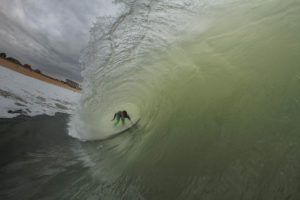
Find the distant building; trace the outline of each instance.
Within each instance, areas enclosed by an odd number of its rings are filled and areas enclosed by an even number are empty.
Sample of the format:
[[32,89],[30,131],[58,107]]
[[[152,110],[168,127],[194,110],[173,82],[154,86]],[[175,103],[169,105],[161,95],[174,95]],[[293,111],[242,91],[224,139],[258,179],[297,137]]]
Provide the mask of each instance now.
[[31,65],[27,64],[24,64],[23,67],[28,69],[31,70],[32,70]]
[[76,82],[68,79],[66,79],[66,84],[70,86],[71,87],[78,89],[81,89],[80,85],[78,85],[80,84]]
[[42,74],[40,70],[39,69],[35,69],[34,72],[41,74]]
[[0,57],[2,58],[6,58],[6,54],[4,53],[0,53]]
[[14,63],[22,66],[21,62],[16,59],[11,57],[7,57],[6,59]]

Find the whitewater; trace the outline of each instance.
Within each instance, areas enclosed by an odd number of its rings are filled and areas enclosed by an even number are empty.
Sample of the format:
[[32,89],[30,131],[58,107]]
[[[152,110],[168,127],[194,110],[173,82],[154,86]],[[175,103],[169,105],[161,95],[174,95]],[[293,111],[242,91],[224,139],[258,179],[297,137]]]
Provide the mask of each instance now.
[[[299,179],[300,163],[300,67],[300,0],[200,0],[150,1],[118,0],[113,3],[120,9],[116,15],[99,17],[90,31],[90,40],[80,58],[84,71],[83,93],[73,115],[61,114],[28,118],[18,117],[12,121],[0,120],[0,124],[14,133],[7,137],[10,142],[15,135],[14,144],[22,147],[20,152],[7,142],[6,148],[10,149],[15,160],[11,161],[5,153],[0,154],[6,162],[0,163],[1,194],[5,194],[6,199],[185,199],[246,199],[286,199],[295,200],[300,198],[300,183]],[[113,127],[112,117],[117,110],[127,110],[133,120],[141,119],[137,127],[110,140],[102,140],[125,127]],[[23,134],[24,123],[32,135]],[[26,139],[17,139],[20,134]],[[23,142],[30,141],[32,145]]]
[[25,75],[9,69],[4,67],[0,65],[0,118],[10,118],[15,117],[21,114],[23,115],[34,116],[44,114],[53,115],[57,112],[72,114],[77,106],[81,95],[79,93],[51,84],[47,83]]

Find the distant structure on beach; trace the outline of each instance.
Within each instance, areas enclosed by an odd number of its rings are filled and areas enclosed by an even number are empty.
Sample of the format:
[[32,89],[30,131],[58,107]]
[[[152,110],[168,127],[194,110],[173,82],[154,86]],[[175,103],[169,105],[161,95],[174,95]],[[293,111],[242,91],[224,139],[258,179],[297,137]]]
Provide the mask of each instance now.
[[7,58],[6,53],[0,53],[0,58],[6,59],[7,60],[13,63],[21,66],[25,68],[31,70],[29,71],[33,71],[37,73],[42,74],[40,70],[38,69],[33,70],[31,66],[32,65],[26,64],[22,65],[22,63],[18,60],[12,57],[8,57]]
[[11,57],[7,57],[6,60],[7,60],[14,63],[22,66],[21,62],[20,61],[16,59]]
[[22,65],[22,63],[18,60],[12,57],[7,57],[6,53],[0,53],[0,58],[4,59],[10,62],[22,67],[27,70],[34,73],[39,74],[54,81],[56,81],[69,86],[73,88],[78,90],[82,90],[80,84],[72,80],[68,79],[65,80],[65,81],[57,79],[42,73],[39,69],[32,69],[31,65],[27,64]]
[[6,58],[6,54],[4,53],[0,53],[0,57],[2,58]]
[[79,83],[76,82],[69,79],[66,79],[66,84],[74,88],[81,90],[81,88],[79,84]]
[[27,64],[24,64],[23,67],[28,69],[31,70],[32,70],[31,65]]

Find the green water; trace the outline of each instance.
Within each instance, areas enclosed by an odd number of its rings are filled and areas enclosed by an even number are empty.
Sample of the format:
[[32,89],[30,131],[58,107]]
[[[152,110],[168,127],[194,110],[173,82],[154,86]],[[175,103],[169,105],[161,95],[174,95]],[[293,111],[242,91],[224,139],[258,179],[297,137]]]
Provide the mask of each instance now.
[[[77,138],[97,140],[103,138],[107,132],[114,132],[108,120],[117,108],[125,107],[135,118],[142,118],[138,129],[107,142],[102,155],[105,162],[97,167],[105,169],[98,176],[106,178],[108,184],[113,191],[129,199],[217,199],[298,199],[300,188],[300,145],[300,2],[289,0],[245,1],[206,2],[196,6],[189,3],[171,6],[167,3],[158,2],[130,4],[132,11],[128,13],[115,24],[109,33],[109,39],[97,38],[97,25],[92,33],[93,38],[82,60],[87,67],[85,74],[87,91],[78,115],[83,126],[77,127]],[[110,45],[110,54],[103,50],[108,40]]]
[[[300,9],[300,0],[164,0],[150,1],[115,0],[115,4],[121,4],[120,17],[100,17],[91,30],[91,39],[81,57],[81,63],[85,68],[83,75],[85,79],[82,98],[75,115],[57,114],[53,116],[44,115],[32,117],[21,116],[10,119],[0,119],[0,199],[48,200],[53,199],[117,200],[121,199],[186,200],[254,200],[300,200]],[[102,140],[131,125],[126,120],[126,125],[119,124],[115,129],[111,120],[115,112],[120,110],[127,110],[133,121],[142,118],[136,127],[116,137]]]

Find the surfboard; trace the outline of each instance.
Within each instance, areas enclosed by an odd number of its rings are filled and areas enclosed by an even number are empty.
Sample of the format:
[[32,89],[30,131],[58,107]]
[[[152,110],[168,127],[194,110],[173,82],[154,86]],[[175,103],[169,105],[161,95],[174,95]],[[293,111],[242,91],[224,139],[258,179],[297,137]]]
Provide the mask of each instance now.
[[136,126],[141,119],[140,117],[139,119],[130,126],[127,128],[120,131],[109,136],[102,140],[104,140],[111,139],[117,136],[130,130],[135,127],[136,127]]

